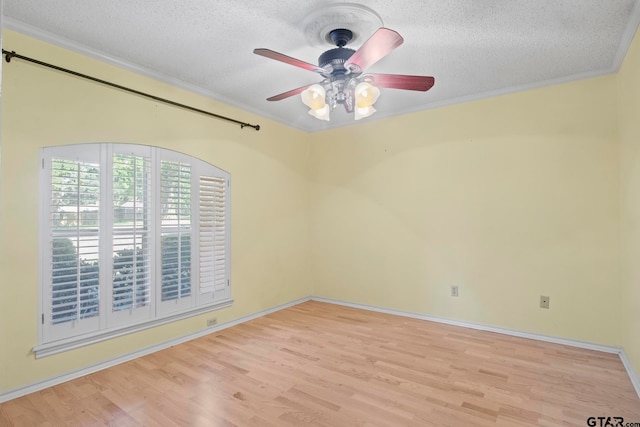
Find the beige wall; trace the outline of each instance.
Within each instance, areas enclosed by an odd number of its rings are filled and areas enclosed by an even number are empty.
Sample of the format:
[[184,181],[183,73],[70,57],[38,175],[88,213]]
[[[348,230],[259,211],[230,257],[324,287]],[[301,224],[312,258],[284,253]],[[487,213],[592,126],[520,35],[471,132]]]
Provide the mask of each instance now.
[[1,188],[0,243],[0,323],[4,330],[0,347],[0,393],[194,332],[205,329],[207,314],[36,361],[30,351],[37,342],[38,296],[38,215],[39,157],[42,146],[86,142],[125,142],[155,145],[191,154],[230,172],[232,177],[232,292],[235,302],[232,307],[215,313],[220,323],[282,304],[311,294],[307,285],[309,236],[308,227],[309,190],[308,173],[308,144],[306,134],[154,81],[7,31],[4,40],[4,48],[211,111],[263,126],[259,132],[212,118],[157,103],[18,60],[5,65],[3,70]]
[[640,76],[640,34],[637,34],[618,75],[618,104],[621,170],[621,195],[622,277],[621,281],[623,326],[622,344],[637,373],[640,373]]
[[[315,295],[382,307],[609,345],[619,345],[619,238],[618,147],[616,141],[615,76],[608,76],[419,113],[315,135],[312,148],[314,190],[312,202],[312,248]],[[538,307],[540,294],[552,297],[549,311]],[[450,285],[458,285],[460,297],[450,297]]]

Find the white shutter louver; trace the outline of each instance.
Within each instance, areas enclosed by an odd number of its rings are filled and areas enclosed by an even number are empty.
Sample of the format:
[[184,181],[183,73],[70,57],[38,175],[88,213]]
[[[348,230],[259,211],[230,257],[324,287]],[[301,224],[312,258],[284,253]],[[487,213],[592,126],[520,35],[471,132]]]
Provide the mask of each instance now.
[[226,243],[227,239],[226,232],[227,220],[226,216],[227,182],[223,177],[207,177],[201,176],[199,187],[199,213],[200,217],[199,230],[199,258],[200,273],[199,288],[201,294],[224,290],[226,286]]

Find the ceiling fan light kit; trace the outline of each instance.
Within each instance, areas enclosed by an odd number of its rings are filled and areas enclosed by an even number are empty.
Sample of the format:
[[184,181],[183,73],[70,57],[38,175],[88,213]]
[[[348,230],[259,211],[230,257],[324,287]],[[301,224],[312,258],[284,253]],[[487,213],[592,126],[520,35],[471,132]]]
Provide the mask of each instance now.
[[[366,69],[384,57],[403,43],[403,39],[396,31],[383,27],[378,28],[357,50],[344,47],[356,38],[353,30],[339,26],[327,32],[331,19],[339,22],[332,25],[345,24],[356,25],[358,14],[364,13],[368,18],[377,17],[373,11],[351,4],[333,5],[329,12],[314,13],[315,25],[307,24],[307,28],[322,27],[320,37],[331,41],[336,47],[323,52],[318,59],[318,65],[311,64],[268,49],[254,49],[255,54],[289,64],[321,75],[324,79],[319,83],[304,86],[267,98],[268,101],[278,101],[299,94],[304,104],[310,108],[309,114],[318,119],[330,121],[330,112],[342,105],[347,113],[354,113],[354,119],[358,120],[370,116],[376,111],[373,106],[380,95],[379,87],[417,91],[427,91],[434,85],[434,77],[427,76],[365,73]],[[336,15],[331,13],[336,7],[347,10],[347,15]]]

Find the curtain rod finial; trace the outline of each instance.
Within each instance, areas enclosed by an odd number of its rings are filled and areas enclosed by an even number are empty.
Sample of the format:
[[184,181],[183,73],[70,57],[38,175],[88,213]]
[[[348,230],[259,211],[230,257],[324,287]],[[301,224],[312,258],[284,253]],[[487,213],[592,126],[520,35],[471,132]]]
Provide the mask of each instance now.
[[5,53],[5,61],[9,63],[13,57],[14,57],[17,55],[15,51],[11,51],[11,52],[3,50],[3,53]]

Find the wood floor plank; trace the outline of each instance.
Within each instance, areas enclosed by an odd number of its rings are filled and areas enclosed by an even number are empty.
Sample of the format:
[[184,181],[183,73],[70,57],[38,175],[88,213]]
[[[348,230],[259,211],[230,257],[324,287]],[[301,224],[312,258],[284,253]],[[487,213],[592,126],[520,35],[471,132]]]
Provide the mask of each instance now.
[[310,301],[209,335],[0,405],[1,427],[110,425],[125,426],[388,426],[546,426],[585,425],[589,416],[620,416],[627,422],[640,422],[640,402],[617,355],[340,306]]

